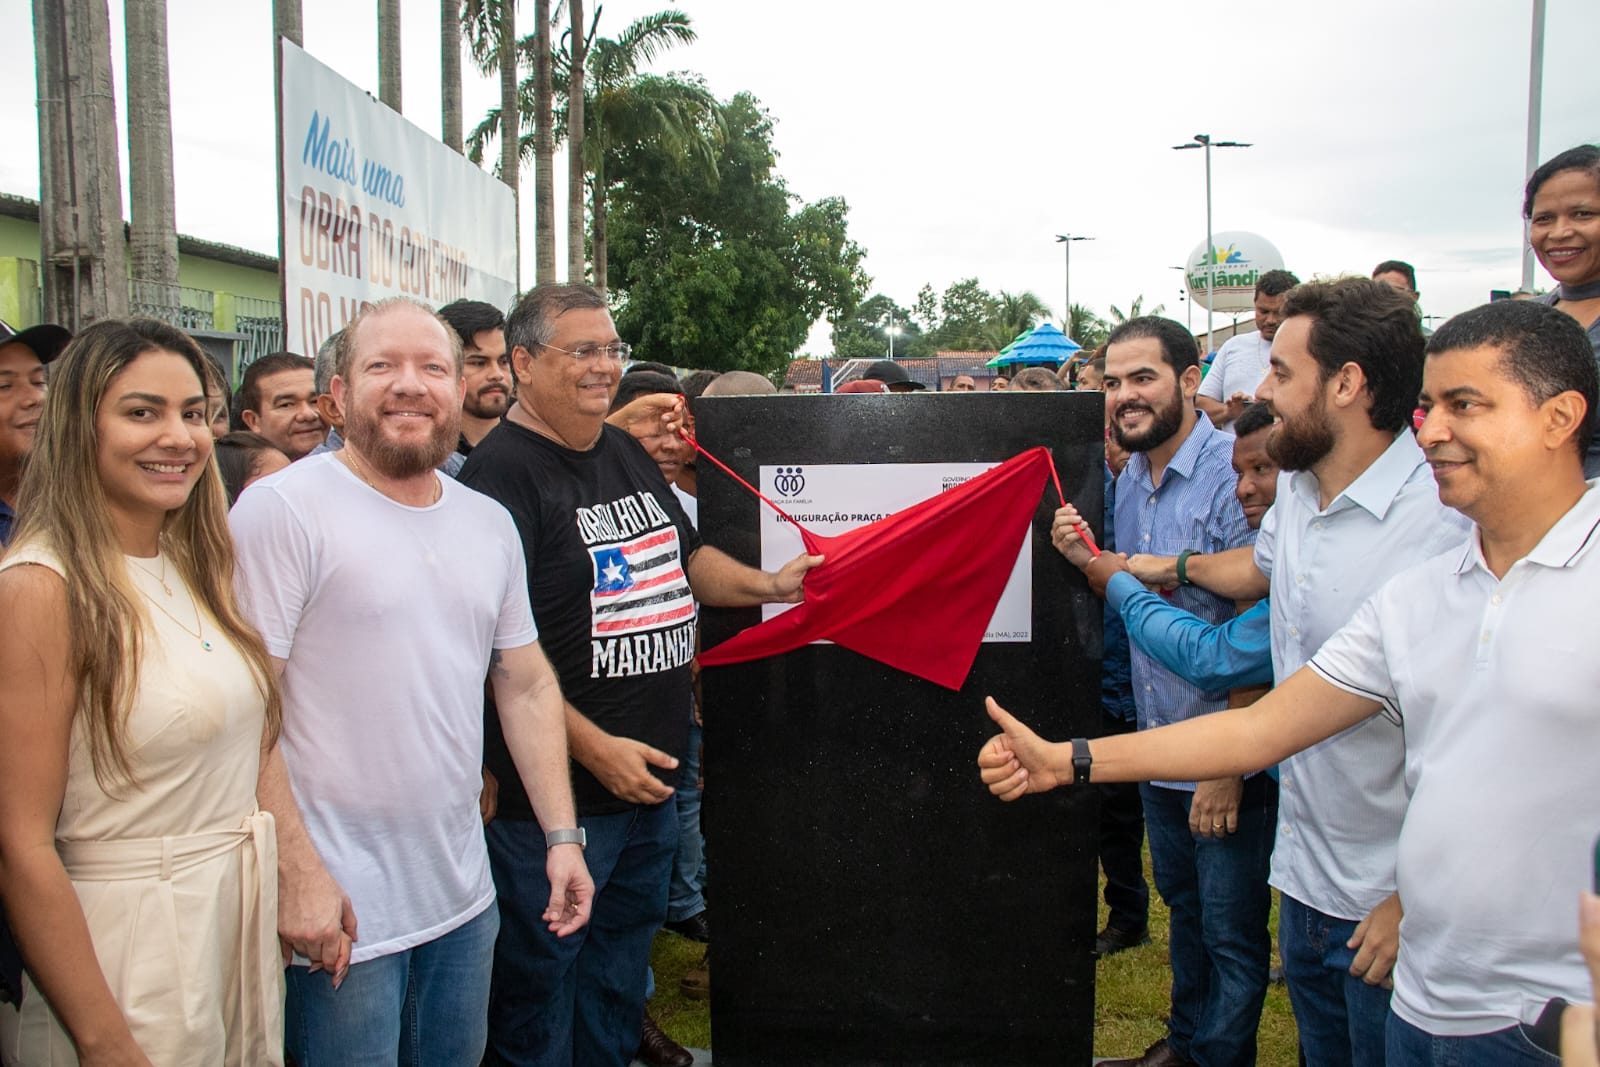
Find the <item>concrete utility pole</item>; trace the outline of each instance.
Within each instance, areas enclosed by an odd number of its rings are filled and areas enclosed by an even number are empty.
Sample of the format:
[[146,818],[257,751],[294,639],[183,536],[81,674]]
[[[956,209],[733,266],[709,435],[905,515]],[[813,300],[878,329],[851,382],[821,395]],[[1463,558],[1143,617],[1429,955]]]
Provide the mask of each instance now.
[[399,0],[377,0],[379,63],[379,99],[397,113],[402,112],[400,5]]
[[107,0],[33,0],[39,121],[41,225],[41,251],[44,288],[44,319],[78,329],[101,318],[126,316],[129,306],[127,252],[123,227]]
[[172,143],[166,0],[125,0],[130,175],[130,260],[132,281],[153,290],[140,297],[140,302],[176,309],[181,304],[176,291],[179,281]]

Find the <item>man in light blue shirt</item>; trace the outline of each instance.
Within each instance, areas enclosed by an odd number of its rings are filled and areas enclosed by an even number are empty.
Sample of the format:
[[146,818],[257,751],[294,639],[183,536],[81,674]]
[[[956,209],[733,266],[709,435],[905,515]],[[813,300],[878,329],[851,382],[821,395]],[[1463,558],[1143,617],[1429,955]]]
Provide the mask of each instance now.
[[[1252,1062],[1269,964],[1267,859],[1275,821],[1276,788],[1267,777],[1257,774],[1247,783],[1239,777],[1201,783],[1155,783],[1141,786],[1155,882],[1171,913],[1170,950],[1173,981],[1168,1035],[1136,1059],[1118,1062],[1146,1067]],[[1234,493],[1230,438],[1198,415],[1193,401],[1201,379],[1196,340],[1178,323],[1158,317],[1140,317],[1119,325],[1108,340],[1104,383],[1114,438],[1133,455],[1116,483],[1114,540],[1121,551],[1169,555],[1186,549],[1214,553],[1249,545],[1254,538]],[[1137,648],[1132,650],[1132,680],[1140,730],[1222,709],[1229,695],[1192,686]],[[1230,601],[1190,587],[1175,594],[1175,604],[1213,623],[1234,613]]]
[[[1096,571],[1091,586],[1116,614],[1131,641],[1167,669],[1203,689],[1218,690],[1269,685],[1273,681],[1270,636],[1269,602],[1263,599],[1240,614],[1221,623],[1210,623],[1169,603],[1166,598],[1151,592],[1113,556],[1109,576],[1105,567]],[[1274,502],[1279,466],[1266,451],[1274,420],[1267,406],[1259,402],[1249,406],[1234,424],[1233,467],[1237,480],[1235,492],[1251,529],[1257,529]]]

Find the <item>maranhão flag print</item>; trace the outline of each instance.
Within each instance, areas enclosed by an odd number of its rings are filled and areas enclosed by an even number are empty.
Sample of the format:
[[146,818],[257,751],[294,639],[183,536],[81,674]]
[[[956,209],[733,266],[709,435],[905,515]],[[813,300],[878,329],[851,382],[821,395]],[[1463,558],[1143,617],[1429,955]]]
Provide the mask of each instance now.
[[[1048,450],[1037,446],[958,486],[870,524],[837,536],[820,536],[795,522],[807,551],[827,558],[804,578],[804,602],[780,615],[744,631],[698,656],[702,666],[733,664],[789,651],[816,640],[826,640],[955,691],[963,686],[1010,574],[1011,563],[1038,506],[1046,477],[1055,475]],[[760,497],[759,493],[710,455],[706,457]]]

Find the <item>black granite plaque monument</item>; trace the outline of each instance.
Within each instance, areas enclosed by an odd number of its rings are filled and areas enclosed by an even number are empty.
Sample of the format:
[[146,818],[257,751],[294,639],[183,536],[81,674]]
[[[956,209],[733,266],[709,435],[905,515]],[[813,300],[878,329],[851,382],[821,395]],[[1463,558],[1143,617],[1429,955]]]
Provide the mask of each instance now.
[[[1048,540],[1057,494],[1047,482],[1032,524],[1031,642],[983,644],[964,688],[956,693],[834,645],[812,645],[761,661],[705,669],[705,830],[716,931],[712,987],[713,1056],[717,1065],[1089,1064],[1095,1001],[1092,947],[1097,923],[1096,801],[1092,791],[1068,789],[1003,805],[978,780],[975,754],[994,730],[981,701],[989,693],[1052,740],[1096,732],[1100,717],[1101,604]],[[1000,462],[1038,444],[1051,450],[1067,496],[1090,518],[1098,538],[1103,491],[1102,394],[1036,393],[706,397],[694,405],[700,442],[755,486],[763,466]],[[759,501],[703,460],[699,463],[699,523],[707,542],[750,564],[760,563]],[[702,633],[707,649],[761,619],[758,609],[704,611]]]

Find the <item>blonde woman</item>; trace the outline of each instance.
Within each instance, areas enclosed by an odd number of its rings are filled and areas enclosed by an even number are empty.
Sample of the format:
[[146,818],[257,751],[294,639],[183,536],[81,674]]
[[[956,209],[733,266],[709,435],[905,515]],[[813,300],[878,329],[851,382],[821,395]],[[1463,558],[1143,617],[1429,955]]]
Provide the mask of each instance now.
[[232,595],[233,558],[222,485],[213,461],[202,354],[190,337],[159,322],[100,322],[82,331],[55,364],[33,455],[22,479],[15,538],[0,564],[0,740],[0,889],[29,973],[20,1014],[9,1014],[1,1036],[7,1064],[280,1065],[282,964],[276,936],[276,853],[272,819],[255,806],[258,766],[277,736],[279,709],[274,675],[261,639],[242,619]]

